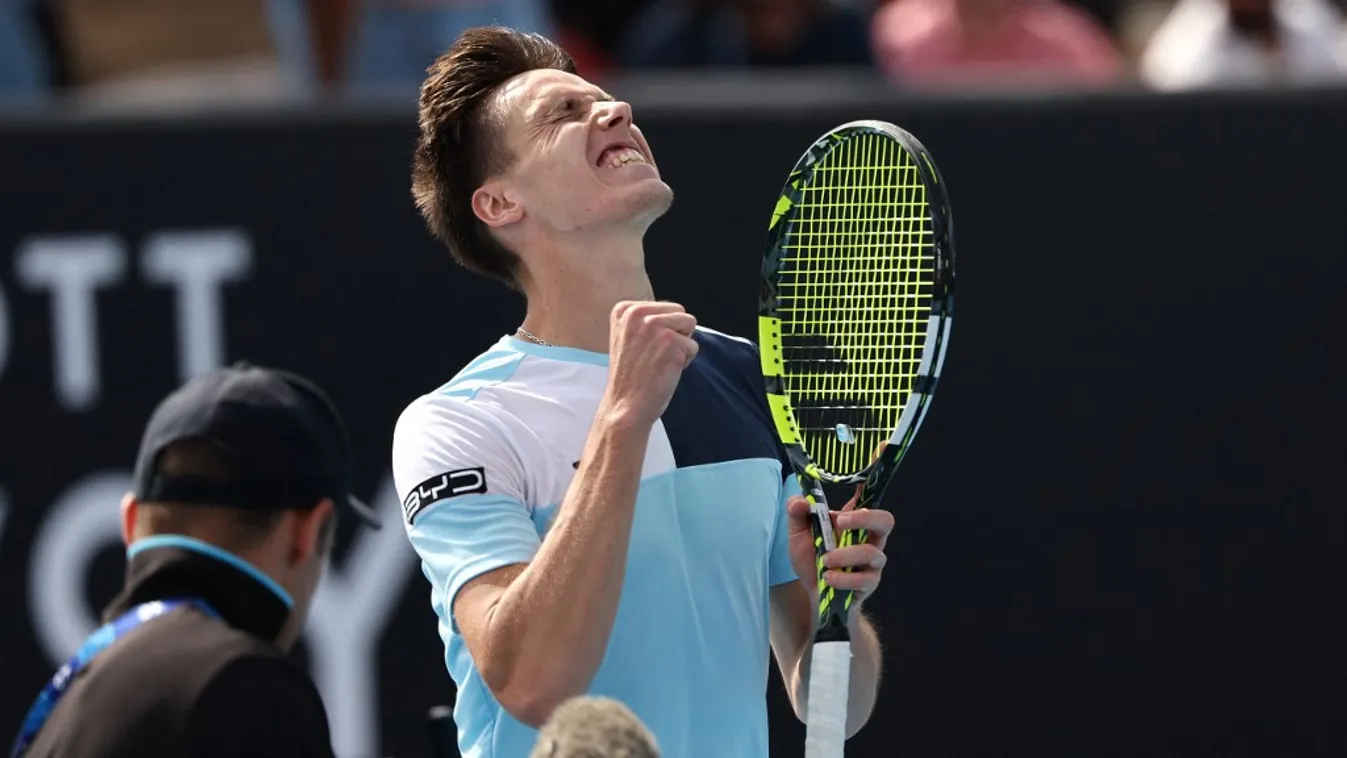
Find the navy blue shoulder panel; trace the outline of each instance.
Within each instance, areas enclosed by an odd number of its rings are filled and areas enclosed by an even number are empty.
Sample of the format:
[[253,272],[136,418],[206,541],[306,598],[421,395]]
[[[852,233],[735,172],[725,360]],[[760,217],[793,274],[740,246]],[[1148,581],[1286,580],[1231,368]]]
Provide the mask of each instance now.
[[662,418],[677,466],[681,468],[744,459],[777,459],[783,463],[783,474],[790,472],[785,452],[776,434],[767,403],[757,345],[700,329],[694,335],[699,345],[699,353],[691,365],[685,370]]

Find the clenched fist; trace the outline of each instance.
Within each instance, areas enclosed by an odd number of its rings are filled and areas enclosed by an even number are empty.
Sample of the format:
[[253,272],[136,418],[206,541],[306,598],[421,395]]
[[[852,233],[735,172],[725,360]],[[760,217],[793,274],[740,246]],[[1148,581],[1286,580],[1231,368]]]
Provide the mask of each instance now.
[[623,301],[615,305],[610,315],[609,382],[605,397],[605,405],[615,416],[634,424],[653,425],[666,409],[683,371],[694,360],[699,348],[693,337],[696,319],[675,302]]

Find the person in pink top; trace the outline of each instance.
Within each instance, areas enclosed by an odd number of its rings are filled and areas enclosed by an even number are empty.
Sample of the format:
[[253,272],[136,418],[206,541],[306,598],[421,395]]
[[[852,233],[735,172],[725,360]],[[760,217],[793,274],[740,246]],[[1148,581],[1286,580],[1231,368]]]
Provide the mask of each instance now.
[[1055,0],[892,0],[877,11],[872,27],[877,64],[893,79],[912,84],[963,81],[977,83],[1016,81],[1070,81],[1107,84],[1123,72],[1122,56],[1106,31],[1082,10]]

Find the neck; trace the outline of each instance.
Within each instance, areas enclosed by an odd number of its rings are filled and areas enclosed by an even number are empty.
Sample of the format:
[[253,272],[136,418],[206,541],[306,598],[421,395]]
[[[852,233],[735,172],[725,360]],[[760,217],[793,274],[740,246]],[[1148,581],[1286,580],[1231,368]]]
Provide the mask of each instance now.
[[289,594],[252,566],[240,566],[241,559],[206,542],[186,535],[152,535],[128,545],[126,585],[105,611],[104,621],[110,620],[141,603],[173,597],[194,597],[205,601],[231,625],[284,647],[280,642],[283,629],[295,623],[296,614]]
[[543,264],[531,269],[526,291],[528,306],[523,328],[539,338],[555,345],[602,353],[608,353],[610,315],[614,305],[623,300],[650,300],[655,297],[644,264],[642,241],[639,237],[604,244],[589,243],[572,250],[552,250],[534,258]]
[[128,546],[127,555],[128,559],[148,550],[167,547],[203,555],[229,566],[246,575],[276,595],[288,608],[293,606],[293,600],[290,594],[263,568],[264,562],[259,560],[259,556],[243,553],[230,551],[189,534],[156,534],[142,537]]

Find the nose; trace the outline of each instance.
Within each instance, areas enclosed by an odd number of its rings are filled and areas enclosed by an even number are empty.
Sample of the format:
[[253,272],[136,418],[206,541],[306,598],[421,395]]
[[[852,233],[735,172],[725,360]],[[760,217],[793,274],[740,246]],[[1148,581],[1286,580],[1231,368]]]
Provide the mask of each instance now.
[[625,102],[617,101],[604,103],[598,108],[598,126],[603,129],[612,129],[625,124],[629,126],[632,124],[632,114],[630,105]]

